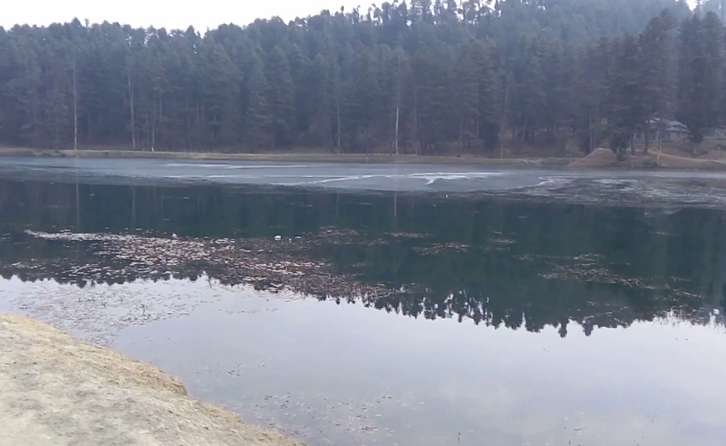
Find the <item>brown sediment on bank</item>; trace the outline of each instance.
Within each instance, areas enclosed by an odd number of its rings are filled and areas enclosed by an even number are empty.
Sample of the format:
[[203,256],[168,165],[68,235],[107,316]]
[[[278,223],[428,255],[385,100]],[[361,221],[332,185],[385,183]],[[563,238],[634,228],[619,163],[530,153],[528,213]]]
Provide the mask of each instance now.
[[184,387],[180,382],[154,367],[127,358],[110,350],[86,345],[49,326],[32,320],[14,316],[0,316],[0,424],[3,428],[0,445],[48,446],[77,445],[188,445],[293,446],[302,444],[278,433],[243,424],[237,416],[225,410],[189,398]]
[[596,169],[600,168],[615,169],[621,168],[632,169],[651,169],[655,168],[693,170],[726,170],[726,160],[707,157],[691,157],[667,153],[627,154],[621,160],[611,149],[598,148],[586,156],[571,162],[567,167],[578,169]]
[[510,158],[492,158],[468,154],[459,156],[443,155],[398,155],[382,153],[342,154],[306,151],[304,152],[250,153],[177,152],[116,150],[111,149],[99,150],[68,150],[13,148],[0,148],[0,157],[30,157],[81,158],[160,159],[215,161],[255,161],[278,162],[314,162],[349,163],[388,163],[411,164],[455,164],[512,167],[564,167],[574,159],[570,157]]

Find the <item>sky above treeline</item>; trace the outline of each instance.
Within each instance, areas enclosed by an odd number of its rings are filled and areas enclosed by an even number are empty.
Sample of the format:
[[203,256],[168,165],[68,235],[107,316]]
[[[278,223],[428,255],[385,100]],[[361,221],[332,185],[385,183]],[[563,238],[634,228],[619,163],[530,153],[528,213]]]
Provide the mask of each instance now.
[[[7,2],[0,10],[0,26],[9,28],[17,24],[46,25],[56,22],[66,22],[76,18],[94,23],[106,21],[128,24],[137,27],[163,27],[171,29],[185,29],[190,25],[203,32],[209,28],[216,28],[219,24],[231,23],[246,25],[258,18],[269,18],[277,16],[287,20],[319,13],[323,9],[338,11],[342,5],[349,10],[358,5],[369,5],[372,1],[352,0],[207,0],[201,1],[173,0],[21,0]],[[361,8],[367,10],[368,6]]]
[[75,18],[96,23],[107,21],[131,25],[137,27],[164,27],[170,29],[185,29],[191,25],[202,32],[227,23],[246,25],[258,18],[269,18],[278,16],[286,21],[315,14],[325,9],[336,11],[343,7],[348,11],[359,5],[364,12],[373,1],[359,0],[207,0],[201,1],[175,0],[21,0],[10,2],[3,6],[0,16],[0,26],[9,28],[17,24],[46,25],[56,22],[67,22]]

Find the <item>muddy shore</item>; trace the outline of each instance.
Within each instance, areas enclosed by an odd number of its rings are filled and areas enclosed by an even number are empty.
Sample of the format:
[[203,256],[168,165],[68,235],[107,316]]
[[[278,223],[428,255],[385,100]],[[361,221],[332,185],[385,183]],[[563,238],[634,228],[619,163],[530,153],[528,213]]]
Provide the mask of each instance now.
[[301,444],[280,434],[241,423],[237,416],[225,410],[191,399],[180,382],[154,367],[134,361],[112,351],[84,344],[47,325],[25,318],[0,315],[0,424],[3,428],[0,445],[50,446],[67,445],[195,445],[295,446]]

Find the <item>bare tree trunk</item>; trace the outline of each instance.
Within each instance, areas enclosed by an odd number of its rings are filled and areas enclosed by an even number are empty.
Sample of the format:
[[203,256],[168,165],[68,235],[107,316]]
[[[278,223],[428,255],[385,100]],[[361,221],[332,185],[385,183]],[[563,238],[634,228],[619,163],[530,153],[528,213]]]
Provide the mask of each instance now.
[[[482,138],[481,137],[481,114],[480,110],[477,110],[476,116],[475,135],[475,139],[481,143]],[[467,149],[471,149],[471,142],[468,143]],[[476,145],[480,146],[480,144]]]
[[400,104],[398,103],[396,104],[395,119],[395,132],[394,145],[395,155],[399,155],[399,136],[400,114]]
[[413,123],[414,127],[413,131],[416,141],[416,154],[420,156],[421,152],[422,144],[419,132],[419,125],[418,102],[418,87],[414,87],[414,92],[413,117]]
[[151,134],[151,141],[150,148],[151,152],[154,152],[155,148],[156,140],[156,129],[157,125],[156,120],[154,115],[153,114],[150,116]]
[[459,142],[458,147],[459,145],[459,153],[463,152],[464,144],[464,142],[465,124],[463,120],[459,123],[459,134],[458,138]]
[[656,164],[660,166],[660,161],[663,148],[662,139],[662,134],[661,127],[660,122],[657,130],[657,134],[658,154]]
[[338,153],[342,152],[342,129],[341,116],[339,91],[336,91],[336,148]]
[[190,151],[191,139],[190,133],[191,123],[189,118],[190,114],[190,109],[188,97],[185,96],[184,115],[185,129],[185,133],[184,146],[186,151]]
[[[500,125],[503,133],[508,123],[507,115],[509,107],[509,94],[510,96],[509,87],[510,82],[509,78],[505,79],[504,98],[504,105],[502,110],[501,123]],[[502,137],[499,142],[500,142],[500,158],[503,159],[504,157],[504,142]],[[512,138],[514,137],[514,133],[512,130]]]
[[73,78],[73,99],[74,139],[74,151],[78,152],[78,103],[77,80],[77,63],[74,57],[73,66],[73,70],[72,74]]
[[[157,122],[156,128],[158,133],[163,119],[163,99],[161,95],[159,95],[159,103],[158,108],[159,106]],[[154,152],[156,147],[155,143],[153,146],[152,144],[152,152]]]
[[127,75],[128,89],[130,108],[130,126],[132,149],[135,151],[137,147],[136,134],[135,108],[135,94],[130,72],[128,72]]
[[197,100],[195,107],[195,114],[196,112],[195,120],[196,118],[195,125],[195,133],[194,131],[195,139],[195,150],[200,144],[201,138],[201,134],[200,130],[202,119],[202,113],[201,106]]
[[594,131],[593,124],[592,115],[591,111],[588,115],[588,153],[592,153],[594,150]]
[[395,97],[396,101],[395,114],[395,125],[394,148],[395,155],[399,155],[399,147],[400,125],[400,115],[401,93],[402,86],[401,63],[401,58],[399,53],[396,60],[396,72]]
[[650,142],[650,138],[649,129],[646,127],[643,134],[644,136],[644,153],[647,154],[649,153]]

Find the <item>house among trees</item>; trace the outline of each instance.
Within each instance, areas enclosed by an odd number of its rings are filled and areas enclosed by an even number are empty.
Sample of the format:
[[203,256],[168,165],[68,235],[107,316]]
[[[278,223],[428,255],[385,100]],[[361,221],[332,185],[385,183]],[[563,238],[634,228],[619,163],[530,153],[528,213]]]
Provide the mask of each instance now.
[[648,123],[648,130],[650,139],[657,142],[659,141],[663,143],[687,143],[690,138],[690,132],[687,125],[679,121],[659,118],[653,118]]

